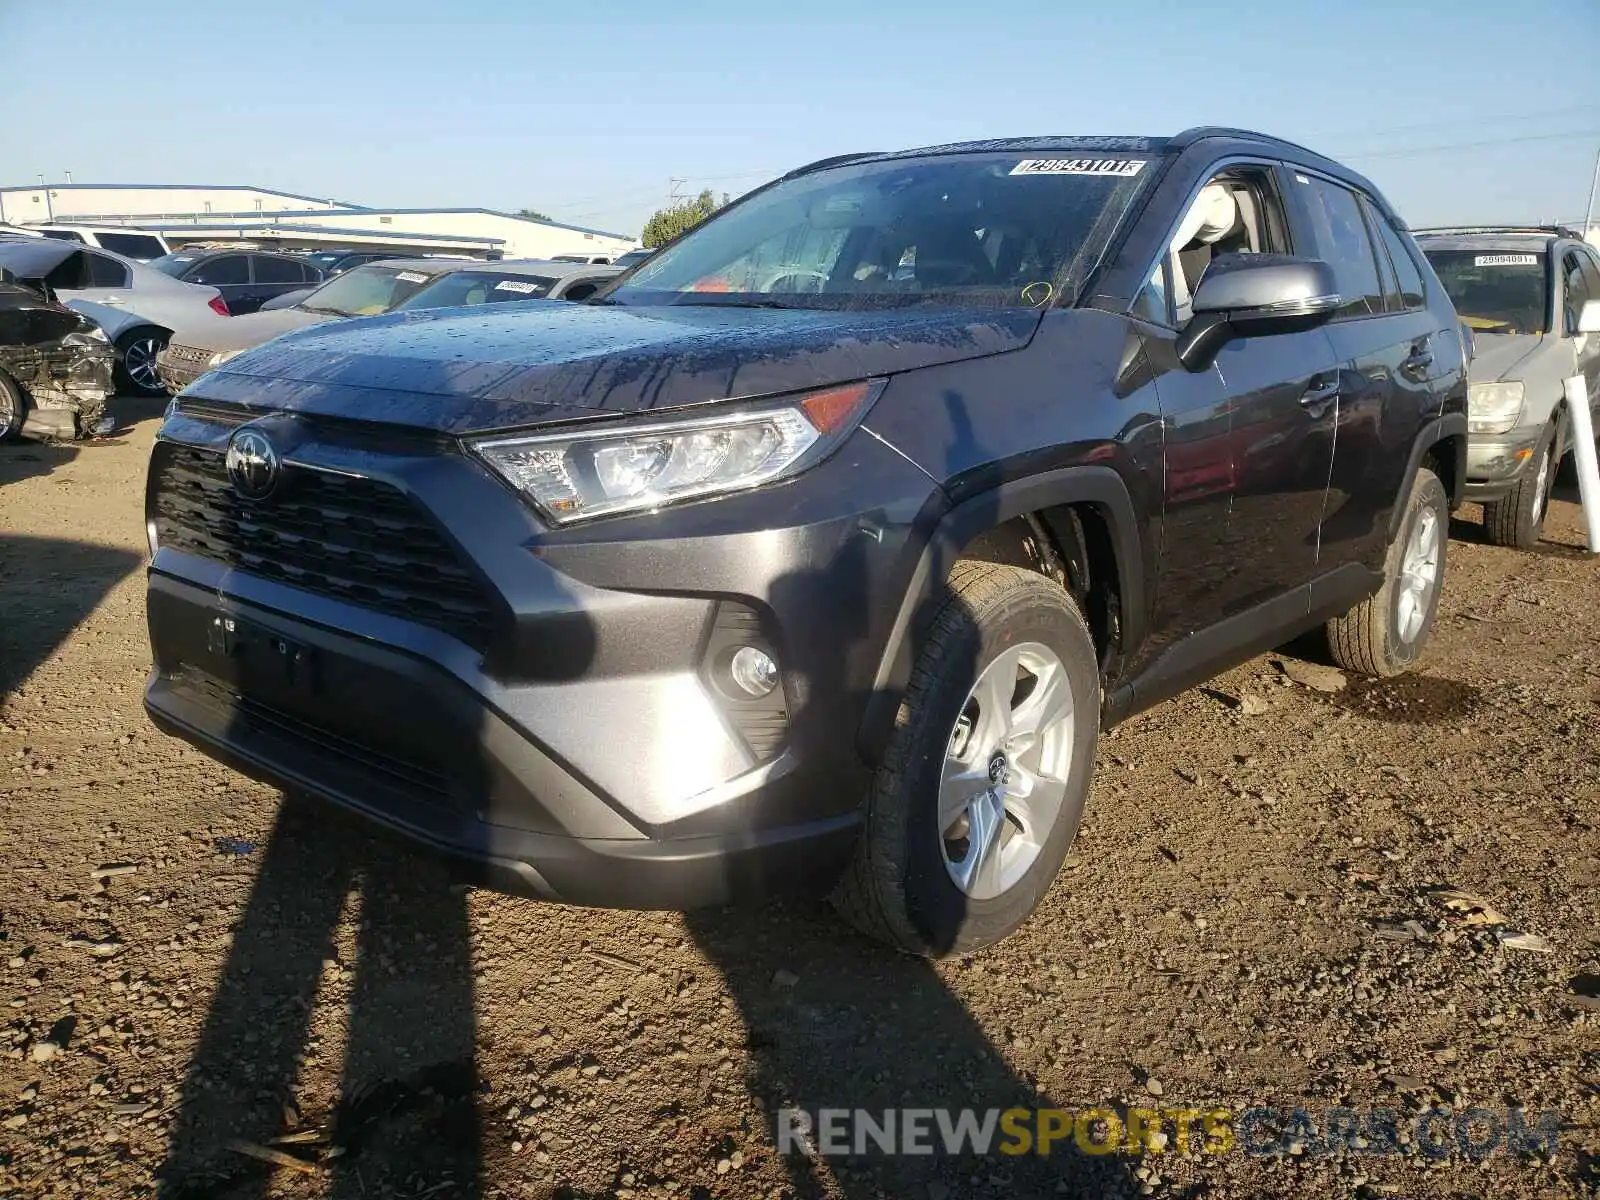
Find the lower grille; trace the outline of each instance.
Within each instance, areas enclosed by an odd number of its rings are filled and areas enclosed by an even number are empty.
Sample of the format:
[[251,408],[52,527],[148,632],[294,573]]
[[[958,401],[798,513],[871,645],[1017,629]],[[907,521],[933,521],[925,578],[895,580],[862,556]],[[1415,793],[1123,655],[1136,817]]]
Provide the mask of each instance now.
[[214,679],[187,672],[179,678],[186,692],[206,705],[226,714],[231,719],[259,732],[297,742],[325,756],[334,758],[415,799],[441,806],[449,805],[450,793],[449,778],[428,766],[337,735],[321,725],[314,725],[275,708],[243,696]]
[[492,611],[487,590],[423,513],[406,495],[385,483],[286,465],[278,493],[262,502],[245,502],[233,491],[220,453],[160,442],[154,453],[150,490],[157,545],[204,557],[324,596],[437,628],[482,652],[489,639]]

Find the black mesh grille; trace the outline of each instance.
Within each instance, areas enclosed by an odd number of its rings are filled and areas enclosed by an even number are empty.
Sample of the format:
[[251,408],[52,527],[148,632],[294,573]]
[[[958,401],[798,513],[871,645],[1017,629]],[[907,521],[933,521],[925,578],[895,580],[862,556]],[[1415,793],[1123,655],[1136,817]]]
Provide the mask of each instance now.
[[263,503],[240,500],[229,482],[221,454],[165,443],[157,447],[151,490],[158,545],[207,558],[315,593],[438,628],[481,651],[488,639],[492,611],[484,588],[430,522],[404,494],[382,482],[287,466],[278,492]]

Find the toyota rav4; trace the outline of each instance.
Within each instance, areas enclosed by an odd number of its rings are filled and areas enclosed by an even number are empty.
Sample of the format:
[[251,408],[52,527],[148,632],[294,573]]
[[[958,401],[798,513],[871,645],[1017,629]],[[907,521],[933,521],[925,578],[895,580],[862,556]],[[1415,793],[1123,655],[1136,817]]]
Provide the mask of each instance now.
[[579,904],[681,908],[781,889],[828,891],[853,923],[907,950],[938,956],[992,944],[1023,922],[1052,883],[1080,823],[1101,729],[1300,633],[1326,625],[1332,656],[1348,669],[1385,676],[1414,664],[1430,633],[1444,572],[1448,513],[1462,493],[1467,359],[1456,313],[1400,221],[1370,182],[1314,152],[1252,132],[1201,128],[1170,138],[1026,138],[843,157],[805,166],[739,200],[623,276],[597,300],[399,314],[304,330],[245,353],[199,379],[172,403],[149,467],[149,621],[155,663],[146,704],[156,724],[249,773],[356,811],[455,858],[472,879]]

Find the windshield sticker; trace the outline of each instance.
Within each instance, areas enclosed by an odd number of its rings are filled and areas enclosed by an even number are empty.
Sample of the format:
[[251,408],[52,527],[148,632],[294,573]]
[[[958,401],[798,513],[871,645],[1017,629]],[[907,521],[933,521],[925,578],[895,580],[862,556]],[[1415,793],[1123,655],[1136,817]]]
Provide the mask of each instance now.
[[407,271],[401,271],[394,277],[398,280],[410,283],[419,283],[426,282],[428,278],[427,274]]
[[1013,175],[1074,175],[1128,177],[1136,176],[1145,164],[1145,160],[1072,158],[1074,159],[1027,159],[1019,161],[1009,174]]
[[505,279],[498,282],[494,285],[494,290],[525,294],[535,294],[542,291],[542,285],[530,281]]
[[1539,262],[1539,256],[1532,254],[1488,254],[1475,256],[1474,265],[1479,267],[1492,266],[1527,265],[1537,266]]

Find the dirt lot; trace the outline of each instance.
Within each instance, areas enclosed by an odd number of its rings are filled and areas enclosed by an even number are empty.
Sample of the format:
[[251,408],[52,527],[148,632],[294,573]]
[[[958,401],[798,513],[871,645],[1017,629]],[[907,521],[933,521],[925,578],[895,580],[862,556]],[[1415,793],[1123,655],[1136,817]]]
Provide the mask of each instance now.
[[[818,902],[688,915],[569,910],[453,887],[434,865],[325,811],[289,802],[155,732],[143,718],[142,477],[159,406],[120,402],[123,434],[83,448],[0,447],[0,975],[0,1196],[335,1197],[866,1196],[1572,1196],[1600,1192],[1600,566],[1584,559],[1572,498],[1553,509],[1546,552],[1523,557],[1482,545],[1458,524],[1436,639],[1419,676],[1380,686],[1324,680],[1293,657],[1266,657],[1129,723],[1104,741],[1088,825],[1037,919],[993,953],[934,965],[896,958],[842,930]],[[773,1114],[782,1105],[818,1107],[1306,1109],[1320,1126],[1328,1109],[1427,1111],[1559,1110],[1555,1145],[1469,1157],[1451,1141],[1448,1153],[1326,1151],[1323,1137],[1238,1136],[1231,1151],[1095,1155],[1061,1142],[1052,1155],[810,1159],[776,1152]],[[1453,911],[1438,888],[1470,891],[1495,911]],[[239,1140],[288,1158],[276,1167],[236,1147]],[[1536,938],[1533,949],[1503,945],[1513,930]]]

